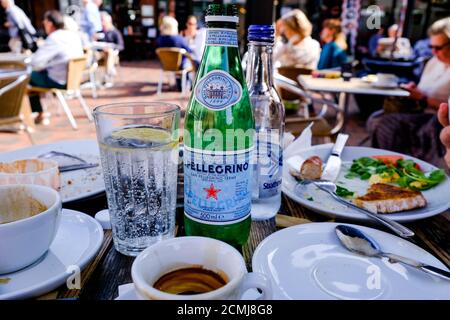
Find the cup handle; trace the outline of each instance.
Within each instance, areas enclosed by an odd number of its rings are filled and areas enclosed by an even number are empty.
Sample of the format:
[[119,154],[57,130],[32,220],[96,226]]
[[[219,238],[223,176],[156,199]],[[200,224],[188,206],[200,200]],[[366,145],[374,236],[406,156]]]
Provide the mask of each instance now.
[[250,289],[258,289],[262,291],[262,294],[255,300],[267,300],[272,299],[272,290],[270,281],[262,274],[253,272],[251,273],[247,273],[244,277],[243,281],[240,288],[239,294],[238,296],[240,300],[243,300],[243,296],[246,291]]

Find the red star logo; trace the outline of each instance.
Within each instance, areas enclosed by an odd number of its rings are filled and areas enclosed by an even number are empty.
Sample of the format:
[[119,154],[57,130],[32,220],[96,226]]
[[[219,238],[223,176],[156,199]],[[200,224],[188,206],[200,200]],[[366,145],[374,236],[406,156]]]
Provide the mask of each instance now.
[[218,193],[222,190],[220,189],[216,189],[212,183],[211,186],[208,188],[204,188],[204,192],[205,190],[207,193],[206,199],[213,198],[216,200],[218,200]]

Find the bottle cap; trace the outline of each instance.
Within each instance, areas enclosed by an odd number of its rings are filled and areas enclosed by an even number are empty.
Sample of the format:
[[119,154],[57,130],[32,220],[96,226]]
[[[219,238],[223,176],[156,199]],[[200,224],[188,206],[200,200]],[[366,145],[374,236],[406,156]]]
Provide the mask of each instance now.
[[250,25],[249,29],[248,30],[248,41],[274,43],[274,27],[271,25]]

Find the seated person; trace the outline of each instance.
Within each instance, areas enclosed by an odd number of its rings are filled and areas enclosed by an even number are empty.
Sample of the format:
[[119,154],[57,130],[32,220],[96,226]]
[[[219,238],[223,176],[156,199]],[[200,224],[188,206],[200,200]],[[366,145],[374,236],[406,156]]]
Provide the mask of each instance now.
[[[31,73],[30,85],[38,87],[51,88],[65,88],[67,79],[67,74],[68,60],[83,56],[83,50],[81,40],[77,34],[68,30],[64,30],[64,22],[63,17],[60,12],[53,10],[45,12],[43,23],[45,31],[48,36],[42,46],[32,55],[31,62],[34,71]],[[40,101],[39,96],[30,96],[30,101],[33,112],[37,112],[39,116],[34,120],[38,123],[42,121],[44,116],[42,107]]]
[[384,37],[385,29],[386,29],[384,25],[381,25],[377,32],[370,37],[368,43],[368,51],[371,57],[376,57],[377,54],[378,40]]
[[[179,34],[178,29],[178,23],[176,19],[169,16],[164,16],[160,28],[161,35],[157,38],[156,43],[156,48],[180,48],[185,49],[188,53],[193,54],[193,52],[184,38]],[[190,62],[183,56],[181,67],[184,69],[190,67]],[[181,78],[176,78],[178,91],[181,91]],[[200,61],[194,61],[195,67],[197,67]]]
[[102,28],[102,33],[96,34],[96,38],[101,42],[105,42],[112,45],[103,49],[103,52],[100,52],[97,58],[99,65],[106,67],[105,77],[104,81],[106,85],[112,85],[114,76],[117,74],[116,67],[119,63],[119,58],[118,53],[124,49],[124,41],[121,32],[114,26],[111,15],[104,11],[101,12]]
[[[434,57],[427,63],[418,85],[410,83],[402,87],[410,92],[410,96],[406,99],[394,98],[386,99],[384,109],[389,112],[378,118],[371,118],[368,125],[371,136],[372,146],[380,148],[409,154],[440,166],[444,150],[438,138],[441,128],[437,120],[436,112],[440,104],[447,101],[450,90],[450,17],[436,21],[430,28],[429,33],[431,46]],[[426,107],[430,112],[424,112]]]
[[317,69],[325,69],[340,68],[343,64],[347,62],[347,56],[345,51],[347,47],[345,36],[342,31],[341,22],[337,19],[326,19],[323,24],[323,28],[320,34],[321,40],[323,43],[322,52],[321,50],[320,58]]
[[110,14],[104,11],[101,12],[102,28],[102,37],[98,39],[99,41],[114,44],[114,48],[120,51],[124,50],[124,41],[121,32],[117,30],[113,23],[112,18]]
[[185,39],[189,46],[193,52],[193,56],[195,60],[200,61],[203,53],[206,41],[206,33],[204,28],[198,29],[198,24],[196,16],[192,15],[188,17],[186,25],[186,29],[181,32],[181,34]]
[[[178,22],[174,18],[169,16],[165,16],[162,20],[162,25],[161,23],[160,29],[161,35],[157,38],[156,43],[157,48],[168,48],[172,47],[181,48],[185,49],[188,53],[193,53],[192,49],[191,49],[186,41],[178,32]],[[183,60],[183,64],[184,66],[187,62]]]
[[449,111],[449,104],[441,104],[438,114],[438,118],[440,123],[444,127],[440,134],[440,138],[443,145],[445,146],[446,150],[445,161],[447,165],[448,168],[450,168],[450,132]]
[[321,51],[319,42],[311,38],[312,25],[304,13],[298,9],[294,9],[281,17],[277,22],[276,28],[277,40],[274,47],[273,56],[275,68],[294,66],[306,68],[313,70],[316,69],[320,58],[320,51]]
[[[383,58],[387,58],[388,59],[392,57],[396,59],[408,59],[412,58],[412,50],[411,45],[409,39],[402,37],[397,37],[399,29],[399,25],[393,24],[388,30],[388,38],[379,38],[377,45],[377,55]],[[393,47],[395,42],[395,48]]]

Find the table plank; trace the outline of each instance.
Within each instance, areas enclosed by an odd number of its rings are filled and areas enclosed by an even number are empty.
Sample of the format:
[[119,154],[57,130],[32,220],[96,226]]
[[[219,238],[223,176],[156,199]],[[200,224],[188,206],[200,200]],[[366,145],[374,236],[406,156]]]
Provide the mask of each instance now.
[[353,78],[349,81],[345,81],[341,78],[336,79],[316,78],[309,75],[300,75],[298,79],[300,83],[309,91],[315,91],[335,93],[339,93],[343,92],[353,94],[359,94],[378,95],[387,96],[408,97],[410,92],[399,88],[392,89],[388,88],[377,88],[363,81],[359,78]]

